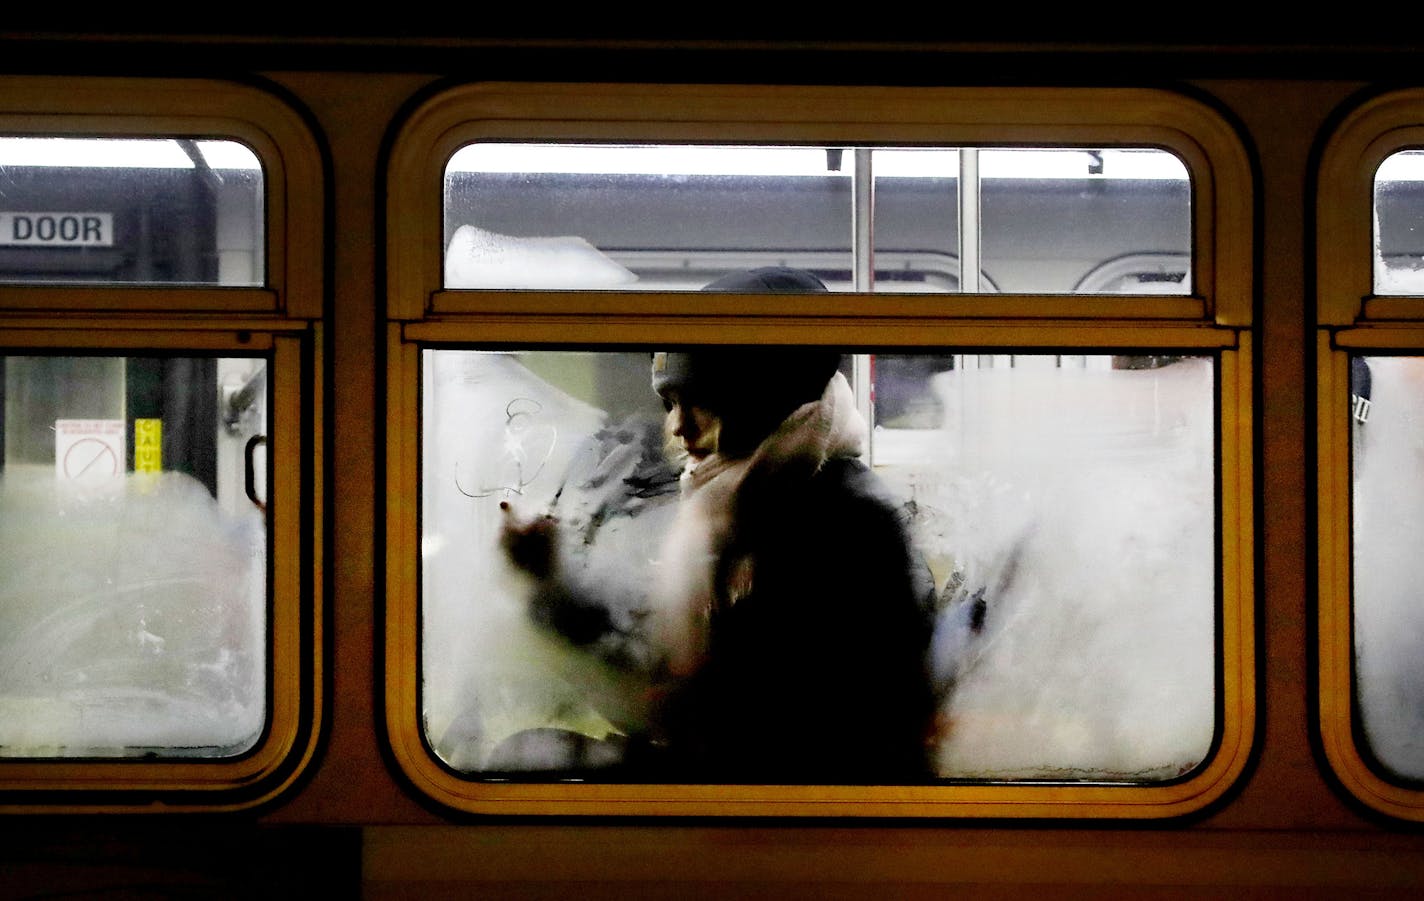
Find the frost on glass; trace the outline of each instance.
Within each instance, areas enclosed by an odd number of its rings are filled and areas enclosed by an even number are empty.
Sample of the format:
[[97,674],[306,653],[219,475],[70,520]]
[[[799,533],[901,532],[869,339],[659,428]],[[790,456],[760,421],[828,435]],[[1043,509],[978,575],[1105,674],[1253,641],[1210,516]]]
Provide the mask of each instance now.
[[1424,583],[1424,561],[1419,552],[1424,537],[1424,357],[1354,357],[1351,410],[1355,454],[1353,468],[1353,600],[1355,688],[1358,702],[1358,723],[1365,750],[1394,778],[1416,782],[1424,780],[1424,611],[1421,594]]
[[[451,289],[696,290],[730,271],[783,264],[813,271],[833,290],[893,293],[1191,294],[1191,191],[1187,167],[1171,152],[1146,148],[1022,149],[526,144],[479,143],[460,148],[447,164],[444,185],[444,285]],[[971,259],[979,261],[973,280],[961,269]]]
[[265,391],[241,393],[262,381],[263,361],[253,360],[1,356],[0,397],[4,407],[0,477],[0,757],[212,757],[237,755],[256,744],[266,720],[266,518],[243,490],[247,438],[266,432]]
[[[848,355],[848,381],[862,382],[867,373],[894,372],[875,384],[887,415],[859,406],[873,428],[863,448],[891,490],[934,577],[936,631],[926,663],[937,679],[942,738],[932,752],[935,775],[947,779],[1156,782],[1184,775],[1207,759],[1215,731],[1216,584],[1214,362],[1211,358],[928,355]],[[655,587],[678,575],[660,570],[664,544],[678,511],[677,464],[663,453],[662,409],[649,386],[649,354],[582,351],[450,351],[423,353],[421,705],[426,736],[441,761],[476,776],[541,771],[589,779],[621,759],[620,725],[640,716],[639,684],[619,662],[570,645],[529,616],[529,578],[512,566],[498,544],[502,503],[530,516],[551,512],[563,522],[562,564],[610,599],[610,621],[631,628],[647,613]]]
[[1374,223],[1373,263],[1374,291],[1381,295],[1424,295],[1424,202],[1424,151],[1407,150],[1396,153],[1385,159],[1375,174],[1373,201]]
[[91,283],[176,283],[242,286],[261,285],[265,280],[264,180],[260,162],[251,149],[233,140],[0,136],[0,282]]

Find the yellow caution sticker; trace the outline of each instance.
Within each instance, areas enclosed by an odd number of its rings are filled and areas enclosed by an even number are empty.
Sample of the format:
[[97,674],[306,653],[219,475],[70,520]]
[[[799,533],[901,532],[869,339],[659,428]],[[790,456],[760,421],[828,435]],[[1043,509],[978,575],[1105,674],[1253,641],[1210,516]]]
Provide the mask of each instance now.
[[162,420],[154,418],[139,418],[134,420],[134,472],[160,472],[162,468]]

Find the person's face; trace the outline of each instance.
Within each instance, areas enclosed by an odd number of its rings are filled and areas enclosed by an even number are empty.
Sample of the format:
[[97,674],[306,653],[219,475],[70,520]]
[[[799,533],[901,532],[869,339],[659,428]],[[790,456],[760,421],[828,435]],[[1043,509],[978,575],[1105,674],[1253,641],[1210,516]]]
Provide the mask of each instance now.
[[668,432],[679,441],[686,452],[695,460],[699,460],[715,452],[718,448],[719,419],[716,415],[671,391],[665,399]]

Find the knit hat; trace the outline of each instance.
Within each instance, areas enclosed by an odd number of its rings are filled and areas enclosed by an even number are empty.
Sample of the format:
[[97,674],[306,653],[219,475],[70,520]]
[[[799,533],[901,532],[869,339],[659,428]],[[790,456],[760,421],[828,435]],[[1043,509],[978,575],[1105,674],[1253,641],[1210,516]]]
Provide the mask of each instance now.
[[749,293],[823,293],[829,291],[824,283],[815,275],[805,270],[781,266],[774,266],[730,273],[707,284],[702,290],[710,292]]
[[[691,351],[654,353],[652,363],[652,388],[662,397],[674,389],[680,397],[716,414],[723,422],[724,439],[730,429],[734,436],[740,434],[748,441],[760,441],[801,404],[819,399],[841,363],[841,352],[819,348],[778,348],[759,346],[700,348]],[[810,272],[786,267],[767,267],[723,276],[702,290],[753,293],[800,293],[827,292],[825,285]]]

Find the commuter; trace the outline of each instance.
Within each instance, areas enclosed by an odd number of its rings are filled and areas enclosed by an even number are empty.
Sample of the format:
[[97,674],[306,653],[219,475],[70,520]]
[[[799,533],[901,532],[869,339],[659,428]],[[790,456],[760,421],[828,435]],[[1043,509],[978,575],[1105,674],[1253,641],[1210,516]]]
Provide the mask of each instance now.
[[[654,353],[651,384],[665,404],[670,442],[683,459],[677,512],[660,551],[651,603],[634,640],[645,643],[644,719],[627,745],[625,763],[630,777],[666,781],[848,783],[918,782],[927,779],[935,701],[926,667],[935,591],[930,573],[912,549],[899,508],[859,456],[866,428],[834,350],[738,347]],[[592,593],[561,583],[555,559],[558,523],[547,516],[525,521],[509,516],[503,541],[513,563],[535,577],[534,617],[578,644],[605,639],[610,619]],[[772,267],[723,277],[703,290],[789,293],[827,290],[816,277],[800,270]]]

